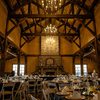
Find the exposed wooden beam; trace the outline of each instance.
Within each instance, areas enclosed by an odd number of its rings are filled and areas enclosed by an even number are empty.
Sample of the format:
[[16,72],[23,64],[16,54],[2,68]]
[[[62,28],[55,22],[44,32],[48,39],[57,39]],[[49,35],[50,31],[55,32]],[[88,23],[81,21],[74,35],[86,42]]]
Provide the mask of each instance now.
[[[77,17],[79,15],[82,9],[80,8],[79,8],[76,13]],[[74,20],[72,24],[73,27],[76,22],[76,20]],[[84,0],[84,1],[82,5],[84,5],[84,4],[86,0]],[[71,12],[71,8],[69,13],[70,15]],[[71,30],[71,29],[70,27],[69,34]],[[79,30],[78,28],[77,30]],[[75,10],[74,9],[74,11],[75,11]],[[67,21],[68,23],[68,20]]]
[[24,20],[24,19],[19,22],[15,23],[10,19],[9,19],[14,25],[12,28],[7,31],[7,35],[9,35],[16,27],[20,26],[20,25]]
[[88,26],[93,20],[91,19],[84,25]]
[[81,29],[82,25],[86,28],[89,30],[87,31],[91,31],[90,32],[94,37],[95,35],[95,31],[89,27],[89,24],[92,23],[90,22],[94,20],[92,19],[88,22],[85,24],[86,20],[84,19],[81,23],[79,27],[80,27]]
[[[22,36],[44,36],[49,35],[51,34],[40,33],[34,32],[36,33],[22,33]],[[70,34],[64,33],[60,33],[59,31],[59,36],[73,36],[74,37],[80,35],[76,33],[68,33]],[[57,34],[52,34],[52,36],[58,36],[58,32]]]
[[23,37],[24,36],[32,36],[36,33],[21,33]]
[[7,50],[6,52],[11,55],[15,57],[17,57],[17,55]]
[[72,69],[74,70],[72,70],[75,75],[75,57],[76,59],[75,55],[72,59],[73,68]]
[[10,60],[15,58],[17,57],[12,56],[7,58],[6,59],[6,60]]
[[26,40],[22,45],[21,43],[21,49],[27,42]]
[[84,3],[86,0],[82,0],[82,2],[79,0],[71,0],[72,3],[76,5],[82,9],[86,12],[90,14],[91,14],[91,12],[88,6]]
[[83,14],[85,15],[81,14],[77,16],[76,14],[59,14],[55,15],[55,14],[50,15],[38,14],[11,14],[10,17],[11,18],[19,19],[24,18],[61,18],[70,19],[68,18],[73,19],[73,18],[86,19],[92,19],[93,17],[89,14]]
[[[37,5],[37,9],[39,15],[40,13],[40,9]],[[40,0],[36,0],[37,4],[39,1]]]
[[78,55],[72,54],[64,54],[66,55],[61,55],[61,57],[73,57]]
[[75,43],[77,47],[80,48],[81,48],[79,44],[77,42],[73,41],[74,45]]
[[89,30],[90,32],[94,37],[95,35],[95,31],[89,27],[88,26],[90,22],[94,20],[93,19],[92,17],[91,21],[90,21],[85,24],[86,20],[84,18],[82,21],[79,25],[78,28],[79,30],[82,26],[83,25],[86,29],[87,27],[88,32]]
[[1,62],[0,71],[4,72],[5,70],[6,58],[7,54],[6,50],[7,51],[8,42],[7,41],[7,35],[8,23],[8,16],[6,20],[6,24],[5,33],[4,40],[1,46]]
[[25,27],[23,31],[24,32],[37,24],[46,19],[44,18],[42,19],[40,19],[35,22],[37,23],[32,23],[28,25],[30,26]]
[[[79,55],[73,54],[66,54],[64,55],[60,55],[61,57],[72,57],[77,56]],[[32,57],[37,57],[42,56],[40,55],[28,54],[27,55],[27,56]],[[42,55],[43,56],[54,56],[54,55]],[[56,56],[60,56],[59,55],[55,55]]]
[[14,8],[14,11],[18,10],[26,5],[29,5],[27,4],[31,3],[37,6],[42,9],[44,8],[38,3],[34,0],[24,0],[23,4],[22,2],[21,5],[16,4],[13,8]]
[[78,35],[73,41],[76,41],[79,37]]
[[[8,0],[4,0],[5,3],[7,7],[8,11],[8,12],[12,11],[12,9]],[[1,1],[0,0],[0,2],[1,2]]]
[[25,74],[27,74],[28,64],[28,60],[26,55],[24,55],[24,57],[25,61],[24,59],[25,65]]
[[28,14],[31,14],[31,5],[30,1],[32,0],[27,0],[29,1],[28,6]]
[[94,11],[94,7],[100,2],[100,0],[94,0],[90,9],[92,11]]
[[56,20],[60,21],[59,22],[63,23],[63,25],[67,26],[73,30],[77,33],[78,33],[76,28],[68,23],[69,22],[65,22],[64,20],[56,18]]
[[64,9],[64,7],[68,6],[71,2],[69,1],[65,3],[65,0],[64,0],[64,4],[60,7],[59,7],[57,11],[61,9],[62,9],[62,13]]

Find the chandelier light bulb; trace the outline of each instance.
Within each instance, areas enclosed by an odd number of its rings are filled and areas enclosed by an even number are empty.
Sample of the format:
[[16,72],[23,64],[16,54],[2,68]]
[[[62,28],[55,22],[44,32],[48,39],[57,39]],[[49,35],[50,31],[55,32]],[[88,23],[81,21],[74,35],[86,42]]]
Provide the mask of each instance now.
[[50,14],[51,12],[51,14],[58,10],[59,6],[60,8],[62,4],[62,0],[42,0],[41,3],[42,6],[46,12],[46,13]]
[[57,27],[56,29],[55,25],[50,24],[49,26],[48,24],[44,30],[46,34],[47,32],[48,34],[52,33],[56,33],[57,31]]

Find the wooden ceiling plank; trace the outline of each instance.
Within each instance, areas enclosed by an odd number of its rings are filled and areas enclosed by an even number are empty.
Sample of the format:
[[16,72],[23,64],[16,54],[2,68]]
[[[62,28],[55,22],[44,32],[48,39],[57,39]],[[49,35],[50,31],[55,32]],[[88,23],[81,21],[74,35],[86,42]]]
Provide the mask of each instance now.
[[[65,24],[66,25],[77,33],[77,29],[69,24],[67,21]],[[59,20],[58,18],[55,19],[63,23],[65,22],[63,20]]]
[[[63,4],[60,8],[61,9],[62,7],[61,14],[63,14],[65,6],[69,5],[71,3],[69,2],[65,3],[66,0],[64,0]],[[57,9],[59,10],[59,8]]]
[[27,42],[26,40],[22,45],[21,43],[21,49]]
[[4,0],[4,1],[7,6],[8,12],[12,11],[12,9],[8,0]]
[[31,3],[37,6],[42,9],[44,8],[38,3],[34,0],[29,0],[31,1],[27,0],[23,0],[25,1],[20,5],[17,5],[17,4],[12,8],[14,8],[13,11],[16,11],[20,9],[26,5],[29,5],[27,4]]
[[81,49],[80,45],[74,41],[73,42],[77,47]]
[[[77,11],[76,15],[78,16],[80,13],[82,9],[80,7]],[[83,7],[84,5],[86,1],[87,0],[83,0],[82,5]],[[76,21],[75,19],[72,24],[73,27]],[[71,30],[70,28],[69,32],[69,34]],[[78,28],[77,30],[79,30]]]
[[[82,2],[79,0],[71,0],[72,4],[73,3],[82,9],[86,12],[90,14],[91,14],[91,12],[89,8],[84,2],[85,1],[87,0],[82,0]],[[84,3],[84,5],[82,4]]]
[[88,26],[93,20],[91,19],[84,25]]
[[100,2],[100,0],[94,0],[90,9],[90,11],[94,11],[95,6]]
[[[63,8],[67,6],[72,2],[69,1],[65,3],[60,7],[59,7],[57,11],[61,9],[65,9]],[[64,2],[65,2],[65,1],[64,0]]]
[[40,19],[35,22],[37,23],[32,23],[27,27],[24,28],[23,32],[24,32],[34,26],[38,23],[39,23],[44,20],[46,19]]

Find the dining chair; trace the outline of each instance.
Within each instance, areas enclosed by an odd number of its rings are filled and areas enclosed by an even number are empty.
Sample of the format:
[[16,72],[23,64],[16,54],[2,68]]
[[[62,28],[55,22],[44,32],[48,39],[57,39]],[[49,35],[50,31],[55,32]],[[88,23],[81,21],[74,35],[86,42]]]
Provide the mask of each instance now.
[[0,82],[0,100],[1,100],[2,92],[3,84],[4,83]]
[[64,100],[86,100],[81,98],[78,99],[74,98],[76,99],[72,98],[73,99],[69,98]]
[[42,89],[43,96],[44,100],[51,100],[49,90],[47,89]]
[[28,93],[27,92],[28,86],[26,82],[22,82],[24,83],[21,83],[16,93],[15,98],[15,99],[22,100],[26,100],[27,99],[27,95]]
[[15,84],[13,94],[14,92],[14,97],[16,100],[16,98],[19,93],[21,86],[21,82],[16,82]]
[[34,97],[30,94],[28,94],[28,96],[27,100],[38,100],[38,99]]
[[8,83],[4,83],[3,86],[2,90],[3,100],[14,100],[13,90],[14,90],[15,83],[9,82]]
[[36,80],[34,79],[30,79],[32,80],[28,80],[28,93],[30,94],[34,94],[35,96],[36,90]]
[[42,89],[43,87],[42,83],[43,79],[37,79],[36,88],[36,92],[38,93],[42,93]]

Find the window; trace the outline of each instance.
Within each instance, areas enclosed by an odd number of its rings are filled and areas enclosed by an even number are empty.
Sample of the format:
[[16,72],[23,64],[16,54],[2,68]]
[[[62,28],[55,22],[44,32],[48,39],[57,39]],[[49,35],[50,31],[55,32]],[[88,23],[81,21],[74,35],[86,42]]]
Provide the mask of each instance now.
[[[75,75],[77,76],[81,76],[81,65],[79,64],[75,64]],[[87,64],[83,64],[83,75],[86,76],[87,76],[88,73],[87,68]]]
[[88,72],[87,71],[87,65],[85,63],[83,66],[83,72],[84,76],[87,76]]
[[23,75],[24,75],[25,70],[25,66],[26,65],[22,64],[20,66],[20,73],[18,74]]
[[[25,71],[25,65],[24,64],[20,64],[19,73],[19,75],[24,75]],[[18,71],[18,64],[13,64],[13,71],[15,71],[15,77],[17,75]]]
[[81,67],[78,63],[76,66],[75,64],[75,75],[77,76],[81,76]]
[[17,74],[18,68],[17,64],[13,64],[13,71],[15,71],[15,77]]

